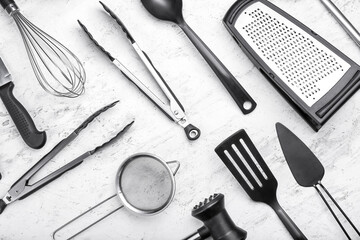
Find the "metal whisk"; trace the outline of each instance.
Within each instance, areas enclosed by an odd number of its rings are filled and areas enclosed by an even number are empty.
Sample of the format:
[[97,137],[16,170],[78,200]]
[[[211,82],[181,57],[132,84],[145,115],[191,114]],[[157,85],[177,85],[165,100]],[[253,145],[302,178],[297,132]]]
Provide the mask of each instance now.
[[37,27],[22,15],[18,7],[13,0],[0,0],[0,4],[15,21],[22,36],[31,65],[38,80],[43,89],[49,93],[58,96],[72,98],[80,96],[85,91],[84,86],[86,78],[85,70],[77,57],[67,48],[58,41]]

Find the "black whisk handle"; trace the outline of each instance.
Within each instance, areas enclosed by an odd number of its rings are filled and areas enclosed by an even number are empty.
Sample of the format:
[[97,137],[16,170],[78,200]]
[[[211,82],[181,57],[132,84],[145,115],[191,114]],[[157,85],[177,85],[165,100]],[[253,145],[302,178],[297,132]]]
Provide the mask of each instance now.
[[38,131],[31,117],[27,111],[19,101],[13,96],[14,82],[10,82],[0,87],[0,97],[14,122],[21,136],[25,142],[28,146],[35,149],[39,149],[45,145],[46,141],[46,133]]
[[11,4],[15,4],[15,1],[13,0],[0,0],[0,2],[1,6],[5,9]]

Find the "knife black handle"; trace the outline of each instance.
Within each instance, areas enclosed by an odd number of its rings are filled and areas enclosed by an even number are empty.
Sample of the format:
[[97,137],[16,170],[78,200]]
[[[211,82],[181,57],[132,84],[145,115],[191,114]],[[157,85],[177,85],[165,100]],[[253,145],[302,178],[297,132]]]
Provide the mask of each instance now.
[[27,111],[17,99],[13,96],[14,82],[10,82],[0,87],[0,96],[4,104],[15,124],[19,132],[26,144],[30,147],[35,149],[39,149],[45,145],[46,141],[46,133],[38,131],[32,119]]
[[0,201],[0,214],[3,212],[7,205],[1,198]]

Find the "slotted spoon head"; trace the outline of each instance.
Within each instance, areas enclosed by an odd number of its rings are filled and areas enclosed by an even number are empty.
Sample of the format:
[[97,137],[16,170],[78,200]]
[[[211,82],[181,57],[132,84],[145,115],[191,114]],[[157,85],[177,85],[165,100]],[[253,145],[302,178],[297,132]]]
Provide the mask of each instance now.
[[276,199],[276,192],[278,184],[274,176],[262,157],[245,131],[246,130],[240,130],[221,143],[215,150],[217,154],[240,184],[250,197],[253,200],[259,202],[269,203]]

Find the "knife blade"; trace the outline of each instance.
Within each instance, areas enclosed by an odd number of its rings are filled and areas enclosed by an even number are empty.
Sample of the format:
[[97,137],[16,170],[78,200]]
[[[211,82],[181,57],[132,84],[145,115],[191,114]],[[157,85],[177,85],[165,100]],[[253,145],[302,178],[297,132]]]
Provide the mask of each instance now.
[[296,135],[283,125],[280,123],[276,123],[276,128],[281,147],[289,167],[294,177],[298,184],[304,187],[312,187],[319,183],[322,179],[325,173],[324,167],[318,159],[314,154]]
[[32,148],[37,149],[43,147],[46,142],[46,133],[38,131],[32,119],[27,111],[19,101],[15,97],[13,94],[13,90],[15,86],[13,82],[12,83],[12,78],[3,61],[0,56],[0,96],[5,106],[16,126],[21,136],[27,145]]
[[0,56],[0,86],[2,86],[12,81],[11,76],[11,75],[8,71],[4,63],[1,58]]

